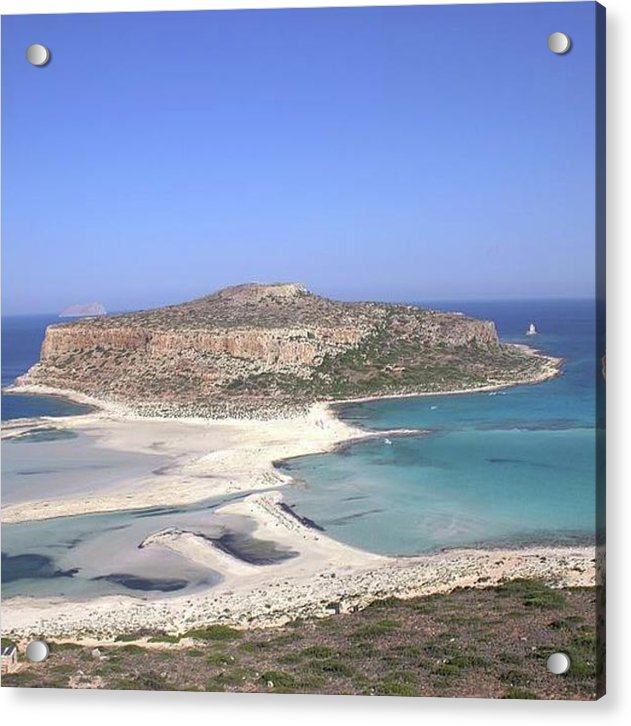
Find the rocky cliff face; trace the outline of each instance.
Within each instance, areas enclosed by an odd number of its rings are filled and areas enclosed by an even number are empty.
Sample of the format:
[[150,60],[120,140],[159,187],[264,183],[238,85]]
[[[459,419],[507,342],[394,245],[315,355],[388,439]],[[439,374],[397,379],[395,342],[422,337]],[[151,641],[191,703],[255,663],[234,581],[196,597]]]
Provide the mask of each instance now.
[[41,354],[42,362],[70,354],[82,354],[98,348],[104,348],[113,353],[138,351],[149,359],[186,352],[190,355],[197,354],[227,355],[239,359],[245,359],[264,364],[267,369],[275,371],[313,365],[318,358],[327,353],[334,353],[360,342],[361,336],[357,329],[298,328],[286,328],[281,331],[273,330],[240,328],[207,330],[155,331],[125,327],[92,329],[87,326],[65,327],[50,326],[47,331]]
[[390,394],[452,390],[531,379],[541,375],[546,360],[520,349],[499,344],[494,324],[455,314],[402,305],[338,302],[314,295],[298,284],[249,284],[225,289],[201,299],[170,307],[49,326],[38,363],[18,383],[33,383],[73,390],[105,400],[118,401],[148,415],[249,415],[272,416],[302,409],[313,401]]

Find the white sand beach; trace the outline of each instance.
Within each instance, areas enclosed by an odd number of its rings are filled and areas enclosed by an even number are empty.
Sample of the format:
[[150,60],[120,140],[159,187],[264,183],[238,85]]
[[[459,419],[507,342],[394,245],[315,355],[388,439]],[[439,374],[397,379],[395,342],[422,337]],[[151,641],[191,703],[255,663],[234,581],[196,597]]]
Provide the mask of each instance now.
[[[510,550],[455,550],[419,557],[388,557],[364,552],[333,540],[320,531],[310,527],[282,507],[281,489],[292,481],[274,468],[273,462],[290,457],[329,450],[337,444],[370,436],[394,435],[384,431],[373,434],[341,422],[327,404],[315,404],[307,416],[267,421],[240,420],[146,419],[108,408],[87,415],[46,421],[52,426],[90,433],[103,448],[160,454],[168,463],[135,480],[122,481],[118,487],[57,499],[23,502],[3,508],[1,521],[14,523],[70,515],[192,503],[223,494],[253,492],[214,511],[219,518],[245,517],[252,525],[252,535],[296,552],[298,556],[267,566],[247,564],[194,533],[167,528],[146,538],[141,546],[175,554],[221,575],[220,583],[205,591],[166,597],[103,596],[86,602],[57,598],[13,597],[3,602],[2,632],[20,637],[36,634],[50,638],[81,638],[96,642],[144,628],[177,632],[212,623],[228,623],[242,628],[284,623],[296,617],[323,616],[364,607],[373,600],[390,596],[408,597],[468,586],[487,586],[512,577],[538,577],[556,585],[593,585],[595,581],[595,547],[538,547]],[[3,428],[3,438],[23,433],[36,424],[22,419]]]
[[154,470],[149,468],[144,476],[130,480],[122,479],[119,486],[100,491],[84,491],[81,495],[28,501],[2,507],[2,522],[11,523],[82,514],[164,506],[185,505],[222,495],[278,487],[289,480],[274,468],[273,462],[285,458],[328,450],[339,443],[370,436],[368,432],[347,425],[336,418],[325,404],[317,404],[307,416],[267,421],[246,420],[152,419],[103,411],[83,416],[8,423],[2,430],[3,439],[23,434],[43,422],[56,428],[88,433],[97,440],[99,447],[116,451],[128,451],[165,456],[169,463]]

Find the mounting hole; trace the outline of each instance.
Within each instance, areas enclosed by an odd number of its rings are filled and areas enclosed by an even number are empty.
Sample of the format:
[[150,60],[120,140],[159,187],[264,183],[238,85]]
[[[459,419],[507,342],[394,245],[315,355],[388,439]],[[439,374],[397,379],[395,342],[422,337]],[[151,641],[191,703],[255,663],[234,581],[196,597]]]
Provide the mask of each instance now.
[[26,649],[26,659],[32,662],[41,662],[47,659],[49,652],[49,648],[46,642],[39,640],[34,640],[29,643]]
[[28,62],[35,66],[40,67],[44,66],[49,62],[51,55],[50,51],[46,46],[36,43],[29,46],[26,51],[26,57]]
[[557,54],[565,54],[571,49],[572,43],[570,36],[562,32],[553,32],[548,37],[547,42],[549,50]]
[[570,657],[564,653],[558,652],[550,655],[547,661],[547,668],[550,673],[557,675],[561,675],[567,672],[571,665]]

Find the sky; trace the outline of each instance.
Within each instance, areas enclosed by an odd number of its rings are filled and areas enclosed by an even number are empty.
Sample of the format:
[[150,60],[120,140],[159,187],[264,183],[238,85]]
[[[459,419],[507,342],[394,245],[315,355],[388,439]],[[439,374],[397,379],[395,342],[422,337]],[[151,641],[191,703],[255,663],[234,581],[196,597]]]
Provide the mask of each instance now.
[[[157,306],[201,296],[223,286],[250,281],[298,281],[317,293],[343,299],[374,299],[394,301],[583,297],[594,296],[595,6],[592,2],[294,10],[39,15],[2,17],[3,171],[2,314],[56,312],[74,303],[101,302],[111,311]],[[46,44],[53,54],[48,66],[36,69],[25,60],[25,48],[34,41]],[[572,50],[562,57],[547,50],[547,34],[559,30],[572,36]]]

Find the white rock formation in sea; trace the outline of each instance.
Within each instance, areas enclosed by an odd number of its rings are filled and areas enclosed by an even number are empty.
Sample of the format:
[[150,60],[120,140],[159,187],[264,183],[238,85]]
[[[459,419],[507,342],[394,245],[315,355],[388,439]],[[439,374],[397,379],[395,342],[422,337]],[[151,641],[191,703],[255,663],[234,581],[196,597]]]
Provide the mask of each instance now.
[[73,317],[92,317],[106,315],[107,311],[103,305],[99,303],[90,303],[86,304],[78,304],[70,306],[62,311],[59,316],[60,318]]

